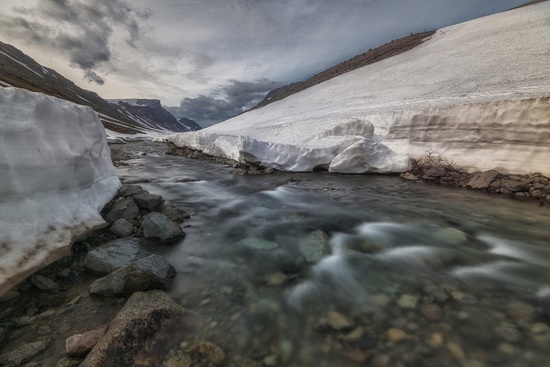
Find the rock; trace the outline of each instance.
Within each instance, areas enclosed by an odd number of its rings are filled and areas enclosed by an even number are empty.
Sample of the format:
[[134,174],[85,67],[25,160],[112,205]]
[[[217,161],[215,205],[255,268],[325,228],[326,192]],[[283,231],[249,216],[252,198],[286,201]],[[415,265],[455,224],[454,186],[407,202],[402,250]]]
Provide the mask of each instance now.
[[164,361],[161,367],[190,367],[192,366],[192,362],[191,357],[187,354],[180,350],[180,351],[176,352],[176,354],[172,356],[168,359]]
[[465,356],[464,352],[462,348],[458,343],[452,342],[448,342],[446,346],[450,353],[454,356],[456,360],[461,361],[465,361]]
[[116,220],[111,226],[109,230],[113,233],[118,237],[127,237],[131,236],[133,232],[134,226],[124,218],[119,218],[121,219]]
[[346,335],[342,337],[343,340],[349,342],[355,342],[357,341],[363,337],[365,333],[365,329],[361,327],[358,327]]
[[429,304],[421,306],[421,312],[425,318],[429,320],[430,321],[438,321],[442,319],[443,314],[442,310],[438,305],[434,304]]
[[550,327],[544,323],[538,322],[531,326],[531,330],[530,328],[531,333],[536,334],[540,334],[547,333],[550,329]]
[[215,365],[220,365],[225,358],[225,354],[223,350],[219,347],[213,343],[209,342],[201,342],[194,346],[191,351],[191,355],[193,360],[196,364],[200,362],[205,360]]
[[106,221],[112,224],[117,220],[121,218],[128,220],[135,218],[139,213],[139,208],[131,197],[127,197],[122,199],[115,202],[104,217]]
[[451,293],[451,297],[456,301],[460,303],[467,304],[476,304],[478,301],[476,297],[468,293],[463,292],[459,291],[452,291]]
[[143,222],[143,234],[146,239],[157,241],[163,244],[168,244],[176,241],[182,239],[185,235],[180,226],[176,223],[172,221],[166,216],[163,214],[154,212],[145,216]]
[[504,189],[508,190],[509,192],[514,193],[520,191],[527,191],[529,187],[528,186],[528,185],[519,181],[509,180],[501,180],[501,191]]
[[61,359],[57,362],[56,367],[77,367],[82,361],[82,359],[76,358],[66,358],[66,357]]
[[412,181],[417,181],[420,179],[417,176],[412,173],[408,172],[406,172],[402,174],[401,177],[402,178],[405,180]]
[[388,341],[392,342],[394,343],[405,339],[408,337],[406,333],[403,330],[395,328],[391,328],[387,330],[387,335]]
[[0,297],[0,303],[7,302],[20,296],[20,293],[12,290],[7,292],[1,296]]
[[130,367],[138,365],[135,359],[144,348],[147,342],[151,342],[155,334],[169,323],[173,327],[177,326],[187,312],[168,297],[164,292],[156,290],[154,291],[134,293],[128,300],[122,309],[111,322],[107,331],[80,365],[80,367]]
[[278,286],[284,284],[288,279],[288,278],[284,273],[280,272],[276,272],[267,276],[266,281],[267,285],[274,286]]
[[36,287],[41,290],[50,291],[55,291],[59,289],[60,287],[58,283],[51,279],[37,274],[36,274],[32,276],[31,276],[30,280],[32,284]]
[[442,334],[440,333],[432,333],[427,341],[427,344],[433,348],[437,348],[441,346],[443,343],[444,339]]
[[411,295],[407,294],[403,294],[396,302],[400,308],[415,308],[418,302],[418,297],[416,296]]
[[39,341],[22,345],[16,349],[0,356],[0,366],[13,367],[20,366],[24,363],[30,360],[31,358],[45,350],[48,344],[48,343]]
[[465,242],[467,239],[467,234],[457,229],[448,227],[450,228],[446,228],[436,231],[434,234],[435,239],[437,239],[448,244],[452,245],[456,245]]
[[66,339],[66,352],[68,356],[73,357],[79,357],[88,354],[91,350],[105,333],[108,327],[104,326],[94,330],[88,331],[82,334],[77,334],[70,337]]
[[424,172],[426,176],[435,177],[442,177],[446,176],[448,172],[447,171],[444,167],[433,167]]
[[475,190],[486,190],[491,184],[495,179],[497,179],[500,174],[497,170],[490,170],[489,171],[481,172],[474,173],[466,185],[467,188]]
[[244,239],[239,241],[239,244],[246,247],[256,250],[262,250],[267,251],[275,249],[279,247],[279,244],[275,242],[266,240],[261,238],[252,237],[248,237]]
[[120,188],[118,192],[119,195],[126,197],[131,196],[142,193],[146,193],[148,191],[145,191],[140,185],[123,184]]
[[199,180],[195,177],[191,176],[181,176],[174,179],[175,182],[183,183],[192,182],[198,181]]
[[159,212],[165,215],[171,220],[177,223],[180,223],[187,219],[191,217],[191,214],[185,210],[182,209],[174,205],[168,204],[163,204],[160,208]]
[[335,311],[329,311],[326,316],[328,326],[335,330],[340,330],[348,328],[352,326],[351,322],[349,320],[339,313]]
[[373,299],[376,305],[380,306],[381,307],[385,307],[391,302],[391,298],[387,295],[384,293],[379,293],[374,296]]
[[89,252],[88,253],[85,259],[85,267],[91,272],[97,275],[106,275],[114,271],[140,259],[151,255],[151,253],[147,251],[142,247],[145,243],[144,239],[132,238],[123,238],[111,241]]
[[170,284],[176,273],[174,267],[166,262],[164,258],[158,255],[151,255],[141,259],[136,262],[115,271],[102,278],[95,280],[90,286],[90,294],[94,296],[103,296],[112,297],[127,296],[139,291],[146,291],[154,289],[166,289]]
[[152,194],[145,192],[146,193],[141,193],[133,195],[133,199],[137,206],[141,209],[153,210],[161,205],[163,201],[162,197],[158,195]]
[[277,366],[277,358],[275,355],[271,355],[265,357],[262,362],[267,367],[273,367]]
[[496,329],[497,334],[503,339],[508,342],[513,343],[518,342],[523,339],[522,334],[518,331],[517,327],[512,324],[508,322],[502,322],[500,326]]
[[536,311],[534,307],[530,305],[523,302],[518,301],[514,301],[506,306],[506,313],[516,321],[532,322],[536,315]]
[[307,262],[314,263],[320,261],[324,257],[331,253],[330,252],[329,236],[323,231],[317,230],[310,233],[306,239],[300,243],[299,248],[300,253],[303,255]]

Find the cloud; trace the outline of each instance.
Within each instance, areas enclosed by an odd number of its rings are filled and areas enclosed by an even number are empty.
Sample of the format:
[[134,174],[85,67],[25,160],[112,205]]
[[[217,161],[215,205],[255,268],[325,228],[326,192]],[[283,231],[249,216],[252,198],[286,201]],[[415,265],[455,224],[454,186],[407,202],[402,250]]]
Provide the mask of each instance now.
[[253,82],[245,82],[234,80],[230,80],[230,84],[220,88],[208,96],[203,95],[193,98],[184,98],[180,103],[180,107],[168,107],[167,109],[178,118],[185,117],[193,120],[204,126],[208,126],[235,116],[253,107],[264,98],[269,91],[282,85],[285,83],[264,79],[259,79]]
[[105,83],[104,79],[92,70],[87,70],[84,74],[83,78],[89,82],[91,83],[95,83],[99,85],[104,85]]
[[13,7],[14,16],[0,16],[0,32],[25,41],[41,48],[53,48],[68,56],[72,67],[82,69],[84,73],[83,78],[89,82],[102,85],[106,82],[97,72],[113,59],[112,41],[115,31],[121,31],[127,44],[135,49],[141,35],[141,28],[137,20],[147,19],[153,14],[149,8],[142,10],[133,10],[125,0],[40,0],[34,8]]

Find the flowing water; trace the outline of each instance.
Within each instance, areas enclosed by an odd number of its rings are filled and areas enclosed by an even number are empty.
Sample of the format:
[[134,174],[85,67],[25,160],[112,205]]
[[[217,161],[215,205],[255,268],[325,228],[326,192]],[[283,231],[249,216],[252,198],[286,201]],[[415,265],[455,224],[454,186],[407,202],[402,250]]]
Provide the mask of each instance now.
[[541,366],[549,364],[550,319],[550,210],[531,202],[522,202],[476,192],[405,182],[396,177],[365,175],[341,175],[319,172],[305,174],[235,175],[231,168],[164,154],[150,147],[147,155],[135,156],[128,166],[118,168],[119,175],[126,182],[138,182],[146,189],[191,212],[193,217],[185,222],[186,239],[177,244],[162,248],[162,253],[176,268],[178,275],[169,292],[174,299],[197,315],[197,332],[192,336],[175,333],[171,336],[189,344],[195,340],[210,340],[226,351],[228,366],[343,366],[354,365],[391,366]]

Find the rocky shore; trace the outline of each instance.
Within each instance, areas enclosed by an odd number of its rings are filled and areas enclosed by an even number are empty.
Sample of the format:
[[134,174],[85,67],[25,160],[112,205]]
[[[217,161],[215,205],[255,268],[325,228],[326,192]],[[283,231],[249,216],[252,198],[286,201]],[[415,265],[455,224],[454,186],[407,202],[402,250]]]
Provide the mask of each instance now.
[[522,175],[515,175],[506,173],[495,169],[487,171],[470,173],[456,164],[444,158],[431,153],[427,152],[424,158],[417,160],[412,160],[413,166],[411,170],[400,175],[405,180],[410,181],[431,183],[446,186],[486,192],[493,194],[498,194],[521,200],[533,200],[538,202],[542,206],[546,206],[550,205],[550,178],[545,176],[540,173],[534,173]]
[[[175,268],[154,251],[160,246],[167,246],[185,237],[180,224],[191,216],[188,212],[164,201],[160,196],[151,194],[137,185],[123,185],[116,196],[101,213],[110,226],[91,234],[84,240],[73,244],[71,256],[63,258],[35,274],[0,298],[0,365],[9,367],[22,366],[142,366],[161,365],[163,360],[150,361],[151,357],[140,353],[160,338],[167,348],[177,348],[179,344],[170,343],[170,338],[161,334],[164,329],[177,327],[180,331],[192,329],[193,315],[170,299],[163,291],[169,287],[175,275]],[[216,345],[202,344],[190,346],[194,357],[179,356],[199,363],[202,358],[219,360],[223,352]],[[169,360],[165,366],[176,366]]]

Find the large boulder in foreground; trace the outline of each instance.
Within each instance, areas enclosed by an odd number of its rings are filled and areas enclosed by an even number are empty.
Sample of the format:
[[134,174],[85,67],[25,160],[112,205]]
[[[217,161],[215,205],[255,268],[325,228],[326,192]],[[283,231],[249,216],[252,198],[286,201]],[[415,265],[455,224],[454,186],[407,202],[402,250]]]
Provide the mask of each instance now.
[[100,214],[101,209],[114,197],[120,185],[110,157],[105,131],[95,112],[90,108],[45,95],[15,88],[0,88],[0,295],[30,273],[67,254],[72,242],[89,231],[103,226],[105,222]]
[[132,367],[137,365],[136,360],[145,348],[147,342],[152,340],[159,331],[169,324],[174,325],[182,322],[187,312],[173,301],[163,291],[152,291],[148,292],[139,292],[132,295],[121,310],[112,321],[105,336],[99,341],[79,367]]

